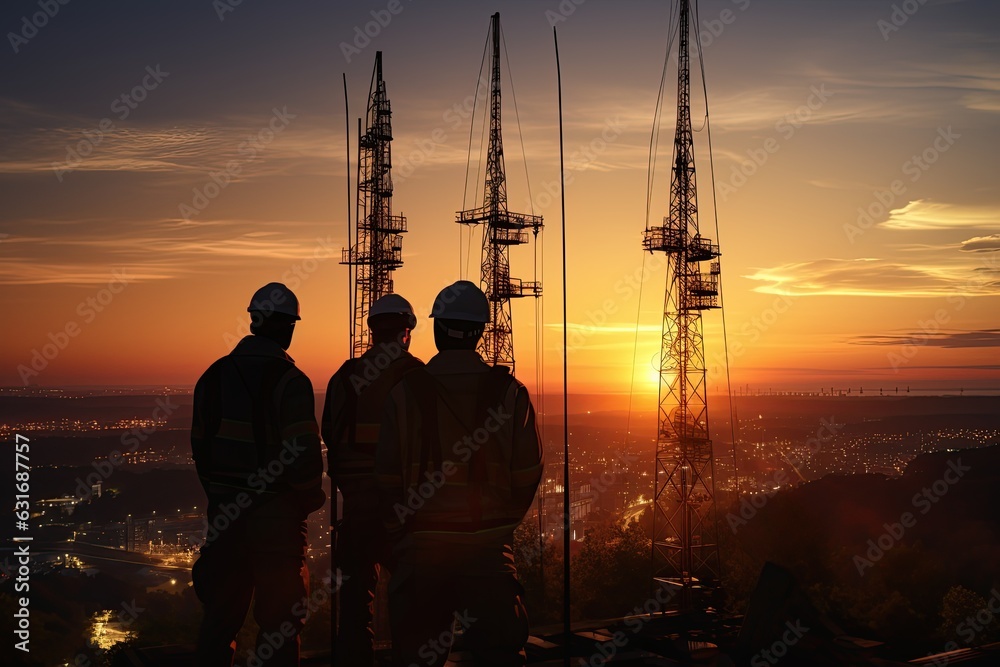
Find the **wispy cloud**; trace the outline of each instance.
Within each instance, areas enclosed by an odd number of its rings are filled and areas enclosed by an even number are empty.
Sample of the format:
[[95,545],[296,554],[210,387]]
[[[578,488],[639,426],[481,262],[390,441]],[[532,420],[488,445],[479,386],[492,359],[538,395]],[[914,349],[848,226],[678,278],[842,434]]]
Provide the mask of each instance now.
[[1000,281],[996,280],[992,270],[982,272],[963,266],[943,266],[907,264],[895,261],[873,258],[838,259],[829,258],[813,261],[786,264],[768,269],[758,269],[755,273],[743,276],[751,280],[766,283],[753,288],[755,292],[795,296],[927,297],[947,295],[977,296],[981,295],[1000,294]]
[[911,201],[903,208],[891,210],[889,219],[881,223],[881,227],[888,229],[903,230],[944,230],[960,228],[995,228],[1000,226],[1000,207],[989,205],[971,205],[937,202],[922,199]]
[[974,237],[962,242],[960,249],[967,252],[991,252],[1000,251],[1000,234],[992,234],[992,235],[980,237]]
[[976,110],[994,112],[1000,112],[1000,93],[984,91],[970,93],[962,97],[962,102],[967,108]]
[[[637,330],[640,332],[660,332],[660,326],[640,324],[638,327],[634,324],[624,323],[608,323],[600,325],[595,325],[569,322],[566,327],[568,332],[579,332],[587,335],[616,334],[627,333],[634,334]],[[544,327],[562,331],[562,323],[546,323]]]
[[898,370],[903,371],[943,370],[958,370],[991,371],[1000,370],[1000,364],[973,364],[969,365],[928,365],[900,366]]
[[273,109],[264,109],[257,115],[250,114],[196,122],[182,121],[159,125],[118,121],[111,130],[100,131],[100,118],[90,119],[56,113],[9,99],[0,99],[0,133],[5,148],[0,160],[0,174],[56,173],[61,169],[72,171],[141,172],[199,175],[223,168],[232,160],[245,164],[255,161],[253,167],[235,175],[235,181],[275,174],[327,174],[343,169],[344,137],[328,124],[296,117],[276,136],[270,131],[269,124],[274,114]]
[[929,347],[953,348],[1000,347],[1000,329],[987,329],[985,330],[951,331],[939,331],[935,332],[915,331],[890,334],[863,336],[858,336],[852,339],[850,343],[859,345],[894,346],[918,343]]
[[52,220],[20,220],[17,229],[30,230],[34,234],[12,235],[7,241],[16,245],[16,256],[6,257],[0,268],[0,284],[54,284],[83,285],[107,283],[111,270],[125,266],[135,282],[174,278],[195,273],[225,272],[247,266],[254,262],[278,262],[290,265],[308,258],[338,261],[342,239],[319,235],[313,222],[292,221],[213,220],[195,223],[172,219],[156,220],[83,219],[74,221]]
[[179,262],[174,261],[152,260],[143,265],[124,264],[101,266],[96,264],[76,263],[40,263],[26,258],[6,258],[0,265],[0,285],[51,285],[55,284],[77,286],[106,285],[114,279],[116,275],[123,275],[129,283],[171,279],[181,267]]
[[810,179],[805,181],[807,184],[817,188],[835,190],[871,190],[879,187],[873,184],[850,180],[828,178],[826,179]]

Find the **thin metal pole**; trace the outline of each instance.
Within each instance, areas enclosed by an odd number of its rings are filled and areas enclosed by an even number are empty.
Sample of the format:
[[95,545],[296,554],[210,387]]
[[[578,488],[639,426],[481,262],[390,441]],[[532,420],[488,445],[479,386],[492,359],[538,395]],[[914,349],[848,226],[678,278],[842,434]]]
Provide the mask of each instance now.
[[[351,320],[351,342],[352,346],[350,358],[355,358],[356,340],[364,333],[358,331],[358,322],[355,314],[358,309],[357,297],[358,287],[358,263],[354,262],[354,257],[352,252],[352,262],[349,266],[354,279],[355,297],[352,307]],[[360,190],[360,186],[362,170],[362,148],[360,144],[360,138],[362,134],[362,120],[359,116],[357,122],[359,139],[356,181]],[[355,204],[355,221],[359,228],[356,244],[360,247],[360,218],[362,214],[361,195],[359,191]],[[367,225],[368,217],[367,202],[364,210]],[[371,276],[365,276],[365,281],[369,280]],[[363,287],[361,291],[362,297],[365,293]]]
[[570,512],[571,508],[568,415],[568,370],[567,297],[566,238],[564,152],[562,105],[561,75],[556,28],[553,26],[553,33],[556,61],[558,97],[560,162],[561,228],[562,250],[562,283],[563,345],[563,381],[564,453],[563,472],[564,482],[563,496],[564,510],[563,533],[564,561],[564,665],[569,667],[571,658],[571,633],[570,550]]
[[[351,195],[350,162],[350,117],[346,73],[342,73],[343,81],[345,108],[345,158],[347,177],[346,181],[347,231],[347,237],[348,259],[350,259],[352,244]],[[349,314],[349,351],[348,358],[353,357],[353,294],[352,265],[348,263],[348,274],[347,278],[348,288],[348,298],[347,302]]]
[[[337,492],[331,476],[330,519],[331,557],[331,585],[333,592],[331,599],[331,660],[336,661],[336,643],[339,612],[338,608],[339,592],[339,576],[336,564],[337,530]],[[349,102],[346,73],[342,73],[345,108],[345,144],[346,166],[347,247],[350,254],[352,234],[351,217],[350,143],[350,121]],[[353,310],[352,297],[353,291],[351,265],[348,263],[348,275],[347,284],[348,288],[349,334],[349,359],[353,354],[353,337],[351,327],[353,320]]]

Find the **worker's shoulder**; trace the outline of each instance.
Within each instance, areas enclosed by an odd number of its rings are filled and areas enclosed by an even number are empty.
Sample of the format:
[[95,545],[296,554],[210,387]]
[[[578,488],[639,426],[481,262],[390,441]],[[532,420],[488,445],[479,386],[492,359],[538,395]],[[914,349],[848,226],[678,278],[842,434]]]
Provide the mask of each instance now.
[[282,364],[275,364],[276,373],[279,377],[278,383],[278,387],[297,388],[308,389],[311,393],[312,389],[312,384],[308,376],[291,361],[287,361]]
[[526,385],[513,375],[508,367],[496,366],[492,368],[495,379],[494,381],[498,383],[503,391],[505,399],[516,401],[522,396],[530,403],[531,399]]
[[400,376],[415,367],[423,367],[425,363],[405,349],[398,346],[382,346],[381,349],[372,348],[361,358],[366,371],[374,370],[378,376]]
[[345,360],[338,368],[330,378],[328,383],[328,387],[331,391],[337,382],[346,375],[350,375],[353,371],[358,363],[358,359],[353,357]]
[[508,371],[510,370],[505,367],[506,372],[506,376],[509,377],[510,386],[518,391],[522,391],[527,392],[527,386]]
[[426,365],[422,361],[416,360],[420,362],[405,369],[400,375],[398,382],[393,386],[393,391],[399,390],[403,387],[407,386],[422,385],[427,381],[433,379],[432,375],[430,374]]
[[405,368],[400,367],[401,371],[392,386],[388,388],[387,395],[398,397],[408,394],[430,391],[434,378],[428,371],[426,364],[415,357],[411,357],[416,363],[407,364]]
[[420,359],[412,354],[408,350],[404,350],[397,356],[390,361],[390,366],[395,368],[404,375],[412,370],[420,368],[425,368],[426,364]]
[[499,389],[509,391],[525,390],[525,386],[511,374],[510,369],[505,366],[492,366],[480,361],[463,368],[444,368],[440,365],[431,364],[413,369],[404,374],[403,378],[410,387],[419,390],[429,390],[433,388],[439,391],[469,391],[468,378],[479,378]]
[[372,348],[365,352],[362,356],[345,361],[331,380],[331,386],[336,379],[345,383],[349,380],[356,391],[366,390],[374,386],[395,385],[405,374],[414,369],[424,367],[425,363],[404,349],[399,349],[390,354],[385,353]]
[[238,354],[232,353],[219,362],[229,361],[239,371],[249,374],[249,378],[261,378],[265,385],[273,386],[278,392],[312,391],[312,383],[306,374],[296,366],[295,362],[290,357],[267,354]]
[[203,385],[209,382],[216,380],[221,372],[223,367],[229,362],[229,355],[226,355],[217,359],[205,370],[199,378],[197,385]]
[[494,366],[490,368],[492,381],[507,405],[523,405],[525,401],[530,406],[531,400],[530,394],[525,384],[523,383],[511,373],[509,367],[503,366]]

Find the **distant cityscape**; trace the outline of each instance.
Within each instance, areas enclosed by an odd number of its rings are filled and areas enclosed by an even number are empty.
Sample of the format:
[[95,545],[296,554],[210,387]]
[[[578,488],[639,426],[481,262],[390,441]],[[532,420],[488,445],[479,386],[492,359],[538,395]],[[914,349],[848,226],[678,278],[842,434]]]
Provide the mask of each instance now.
[[[190,571],[207,526],[203,513],[204,498],[190,458],[188,434],[192,398],[185,390],[164,387],[151,389],[0,389],[0,436],[5,442],[19,433],[31,439],[33,456],[31,512],[37,574],[59,570],[86,577],[101,572],[149,590],[179,593],[190,585]],[[915,457],[930,452],[1000,445],[1000,416],[991,397],[894,397],[803,394],[736,396],[737,429],[729,423],[729,412],[716,408],[711,429],[716,453],[715,486],[722,504],[749,494],[769,493],[836,473],[900,476]],[[600,522],[638,520],[652,503],[656,415],[647,409],[644,413],[586,412],[570,415],[572,540],[582,542]],[[547,539],[561,539],[563,507],[561,417],[540,417],[547,469],[534,506],[526,520],[536,524]],[[330,569],[329,514],[327,509],[310,515],[308,559],[312,576],[320,578]],[[128,633],[109,608],[91,614],[89,634],[91,646],[106,649]],[[152,416],[159,399],[173,406],[168,415]],[[4,566],[0,589],[10,574]]]

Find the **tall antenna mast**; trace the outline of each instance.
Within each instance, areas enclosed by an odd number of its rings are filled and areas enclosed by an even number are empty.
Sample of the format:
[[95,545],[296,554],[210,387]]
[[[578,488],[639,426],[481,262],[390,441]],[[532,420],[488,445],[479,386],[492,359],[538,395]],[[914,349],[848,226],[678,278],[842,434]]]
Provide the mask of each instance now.
[[528,296],[537,297],[541,295],[541,282],[526,282],[510,277],[509,246],[528,243],[528,228],[536,235],[542,227],[542,216],[514,213],[507,211],[506,182],[501,127],[501,106],[500,33],[499,12],[491,16],[492,66],[489,137],[483,207],[458,212],[456,222],[468,225],[484,224],[480,283],[490,303],[491,321],[487,324],[478,350],[488,364],[508,366],[513,374],[515,364],[510,299]]
[[369,95],[366,131],[359,138],[359,152],[356,215],[356,241],[352,248],[342,250],[342,264],[353,265],[355,269],[353,321],[351,327],[352,357],[358,357],[370,347],[370,336],[366,320],[372,304],[379,298],[393,291],[393,271],[403,265],[401,253],[402,235],[407,231],[405,218],[401,215],[392,215],[391,206],[393,187],[391,176],[391,110],[382,75],[382,51],[377,51]]
[[[667,254],[667,282],[663,313],[653,527],[653,587],[663,589],[670,597],[673,606],[687,612],[707,607],[721,577],[714,481],[714,460],[708,425],[706,370],[701,311],[718,307],[719,247],[699,233],[694,151],[690,107],[690,0],[680,0],[678,102],[669,209],[662,226],[645,229],[643,248]],[[702,269],[702,262],[710,262],[707,274]]]

